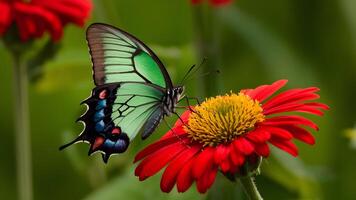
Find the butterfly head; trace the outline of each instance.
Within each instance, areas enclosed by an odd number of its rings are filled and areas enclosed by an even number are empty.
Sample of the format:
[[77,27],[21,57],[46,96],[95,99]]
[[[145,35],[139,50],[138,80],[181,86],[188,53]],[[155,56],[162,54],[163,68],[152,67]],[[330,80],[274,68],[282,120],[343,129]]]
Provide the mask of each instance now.
[[174,94],[176,94],[177,100],[178,101],[179,101],[184,98],[184,94],[185,88],[184,86],[178,86],[173,89],[174,90]]

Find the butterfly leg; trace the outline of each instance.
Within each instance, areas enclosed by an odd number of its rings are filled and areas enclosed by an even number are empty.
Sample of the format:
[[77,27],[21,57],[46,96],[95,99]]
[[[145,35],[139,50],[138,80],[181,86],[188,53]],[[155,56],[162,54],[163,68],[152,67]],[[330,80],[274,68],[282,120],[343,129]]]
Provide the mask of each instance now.
[[189,100],[187,101],[191,100],[195,100],[198,105],[200,105],[201,104],[199,99],[196,97],[190,97],[186,96],[185,98]]
[[200,102],[198,98],[194,97],[189,97],[186,96],[180,100],[186,99],[184,100],[186,100],[187,106],[176,106],[176,108],[181,108],[186,109],[188,105],[188,109],[192,112],[194,112],[194,111],[191,107],[189,100],[194,99],[192,100],[196,100],[197,104],[200,105]]
[[198,105],[200,105],[200,102],[198,98],[196,97],[192,97],[184,96],[183,99],[185,99],[188,106],[190,107],[190,102],[188,101],[192,100],[195,100]]
[[196,113],[191,107],[189,101],[190,100],[192,99],[197,101],[197,104],[200,105],[200,102],[198,98],[196,97],[189,97],[185,96],[184,98],[186,101],[188,105],[188,108],[191,112]]
[[[186,127],[190,130],[192,131],[187,123],[186,124],[183,120],[178,114],[179,113],[173,112],[176,116],[177,115],[177,116],[179,119],[184,125]],[[172,132],[173,132],[173,131],[171,128]],[[194,112],[194,111],[193,110],[193,112]],[[166,123],[167,123],[167,122],[166,121]]]
[[178,113],[174,112],[173,112],[185,126],[188,126],[179,115]]

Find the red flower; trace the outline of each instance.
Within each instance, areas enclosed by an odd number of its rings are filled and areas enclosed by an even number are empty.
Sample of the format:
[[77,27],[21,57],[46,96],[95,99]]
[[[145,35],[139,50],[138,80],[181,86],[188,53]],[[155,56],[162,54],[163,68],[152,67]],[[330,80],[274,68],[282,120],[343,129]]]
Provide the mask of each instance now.
[[158,141],[147,147],[136,155],[135,162],[141,161],[134,173],[141,181],[157,173],[162,168],[166,167],[161,180],[161,191],[170,192],[176,183],[179,192],[185,192],[195,180],[198,192],[205,193],[212,184],[219,169],[222,173],[233,175],[241,173],[242,167],[247,163],[256,162],[256,158],[263,157],[268,157],[270,153],[269,143],[294,156],[298,156],[298,149],[292,142],[292,138],[313,145],[316,141],[306,128],[318,129],[316,124],[302,116],[280,113],[291,112],[302,112],[323,116],[323,110],[329,109],[327,105],[311,101],[320,97],[316,93],[319,89],[315,87],[300,89],[291,89],[271,97],[274,93],[286,84],[287,80],[281,80],[269,85],[263,85],[253,89],[242,90],[239,94],[229,94],[212,98],[193,108],[193,112],[189,110],[185,111],[181,117],[184,124],[179,120],[175,124],[174,128],[167,133]]
[[[231,0],[209,0],[209,3],[214,6],[221,6],[229,4],[233,1]],[[191,0],[191,3],[194,5],[203,3],[204,0]]]
[[0,16],[0,33],[1,35],[6,31],[9,26],[11,22],[11,15],[10,8],[7,3],[0,1],[0,10],[2,14]]
[[38,38],[43,36],[44,32],[49,32],[53,40],[56,41],[60,39],[62,35],[64,26],[68,23],[74,23],[80,26],[82,26],[90,14],[92,7],[90,0],[54,0],[50,1],[42,0],[32,0],[27,2],[16,0],[0,0],[0,9],[2,13],[0,17],[0,35],[3,35],[9,28],[13,24],[15,24],[19,32],[20,40],[26,41],[33,38]]

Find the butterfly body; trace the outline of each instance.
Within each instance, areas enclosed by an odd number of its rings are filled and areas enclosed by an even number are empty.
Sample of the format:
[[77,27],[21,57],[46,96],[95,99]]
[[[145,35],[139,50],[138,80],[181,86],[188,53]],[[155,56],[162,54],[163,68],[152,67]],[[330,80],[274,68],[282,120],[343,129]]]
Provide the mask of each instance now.
[[176,105],[183,96],[184,87],[180,86],[174,87],[168,74],[163,64],[153,52],[143,43],[133,36],[126,32],[106,24],[92,24],[87,31],[87,39],[93,65],[93,78],[96,86],[92,91],[91,96],[82,102],[88,106],[88,110],[77,120],[84,122],[85,127],[82,133],[73,141],[61,147],[62,149],[71,145],[77,142],[86,142],[90,143],[89,155],[98,152],[102,153],[104,162],[108,161],[110,155],[125,152],[133,139],[141,132],[141,138],[144,139],[151,135],[165,116],[168,116],[175,112]]

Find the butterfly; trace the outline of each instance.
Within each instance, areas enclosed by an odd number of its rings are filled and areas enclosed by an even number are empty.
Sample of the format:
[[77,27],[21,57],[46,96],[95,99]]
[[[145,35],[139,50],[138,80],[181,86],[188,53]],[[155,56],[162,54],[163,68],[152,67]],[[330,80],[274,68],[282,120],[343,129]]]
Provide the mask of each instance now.
[[171,79],[165,67],[153,51],[137,38],[126,32],[110,25],[99,23],[94,23],[88,27],[86,37],[89,48],[93,66],[93,78],[96,87],[93,89],[90,97],[82,102],[87,105],[88,109],[78,120],[84,122],[84,128],[81,134],[71,142],[60,147],[61,150],[77,142],[86,142],[90,144],[88,155],[91,155],[96,152],[101,152],[105,164],[111,155],[125,152],[133,139],[141,132],[141,139],[145,139],[151,135],[165,116],[172,115],[175,111],[177,103],[184,97],[184,86],[173,86]]

